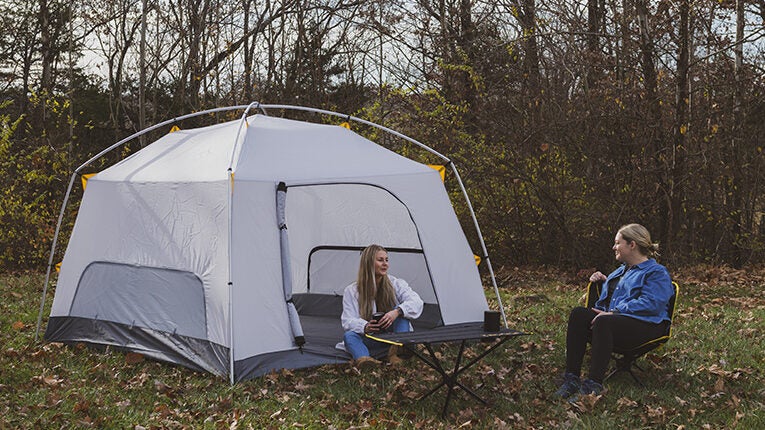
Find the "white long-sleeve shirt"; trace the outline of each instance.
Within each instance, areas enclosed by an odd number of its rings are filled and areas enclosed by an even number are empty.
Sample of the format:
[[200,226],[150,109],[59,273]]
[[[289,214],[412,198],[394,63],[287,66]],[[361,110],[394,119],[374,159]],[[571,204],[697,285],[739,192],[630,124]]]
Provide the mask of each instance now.
[[[394,307],[398,307],[402,309],[404,317],[409,320],[418,318],[422,313],[424,304],[422,300],[419,296],[408,284],[405,280],[388,275],[388,277],[395,291],[395,302]],[[343,296],[343,310],[341,318],[341,322],[344,330],[364,335],[364,328],[368,322],[360,316],[357,284],[354,282],[345,288]],[[376,312],[376,303],[373,302],[373,312]]]

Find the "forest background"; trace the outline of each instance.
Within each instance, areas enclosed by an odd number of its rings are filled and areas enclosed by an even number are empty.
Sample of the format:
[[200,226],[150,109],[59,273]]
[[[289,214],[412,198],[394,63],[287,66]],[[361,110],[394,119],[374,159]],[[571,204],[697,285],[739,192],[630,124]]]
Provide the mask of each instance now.
[[[458,168],[474,205],[491,257],[505,265],[554,265],[577,268],[614,264],[609,247],[616,227],[629,221],[645,224],[660,244],[665,265],[708,263],[738,267],[765,262],[765,0],[674,1],[622,0],[372,0],[121,0],[75,2],[71,0],[0,0],[0,272],[44,269],[66,184],[75,168],[102,149],[152,124],[206,108],[259,102],[301,105],[347,113],[395,129],[449,156]],[[82,172],[97,172],[157,137],[149,135],[90,165]],[[424,162],[435,162],[405,143],[359,130],[382,144]],[[82,191],[76,191],[66,213],[62,238],[71,230]],[[234,118],[218,115],[178,124],[186,128]],[[475,237],[464,207],[455,206],[469,238]],[[455,181],[447,176],[446,183],[456,197]]]

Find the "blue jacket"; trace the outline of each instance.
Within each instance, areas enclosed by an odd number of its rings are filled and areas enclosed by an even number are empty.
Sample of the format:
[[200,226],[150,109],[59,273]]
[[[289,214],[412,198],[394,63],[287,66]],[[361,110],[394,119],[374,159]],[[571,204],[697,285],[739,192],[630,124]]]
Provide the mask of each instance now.
[[[608,276],[595,307],[601,310],[610,311],[653,323],[658,323],[670,319],[669,312],[669,302],[674,293],[674,288],[669,274],[666,268],[658,263],[654,259],[650,259],[633,267],[625,273],[626,266],[622,265]],[[615,288],[606,310],[606,301],[610,286]]]

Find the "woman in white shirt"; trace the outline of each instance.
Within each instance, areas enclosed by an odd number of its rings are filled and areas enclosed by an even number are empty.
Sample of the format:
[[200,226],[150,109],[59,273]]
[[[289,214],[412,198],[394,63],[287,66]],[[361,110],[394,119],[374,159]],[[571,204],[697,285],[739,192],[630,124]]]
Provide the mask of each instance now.
[[[352,355],[357,366],[363,367],[377,362],[371,355],[382,355],[389,345],[369,339],[364,335],[383,331],[402,332],[411,331],[409,320],[418,318],[423,311],[423,301],[405,280],[388,275],[389,264],[387,251],[380,245],[370,245],[362,251],[357,281],[345,288],[343,298],[342,326],[345,331],[344,338],[345,349]],[[388,361],[395,364],[400,361],[396,348],[391,347],[388,351]],[[377,321],[373,321],[372,316],[376,312],[385,312]]]

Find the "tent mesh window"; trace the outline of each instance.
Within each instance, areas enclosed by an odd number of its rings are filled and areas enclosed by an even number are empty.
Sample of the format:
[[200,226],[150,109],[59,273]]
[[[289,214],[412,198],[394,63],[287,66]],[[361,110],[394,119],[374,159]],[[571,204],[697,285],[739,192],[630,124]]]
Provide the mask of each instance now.
[[72,304],[70,316],[108,321],[201,339],[207,339],[205,301],[202,281],[193,273],[176,270],[105,262],[94,262],[87,267],[81,277]]

